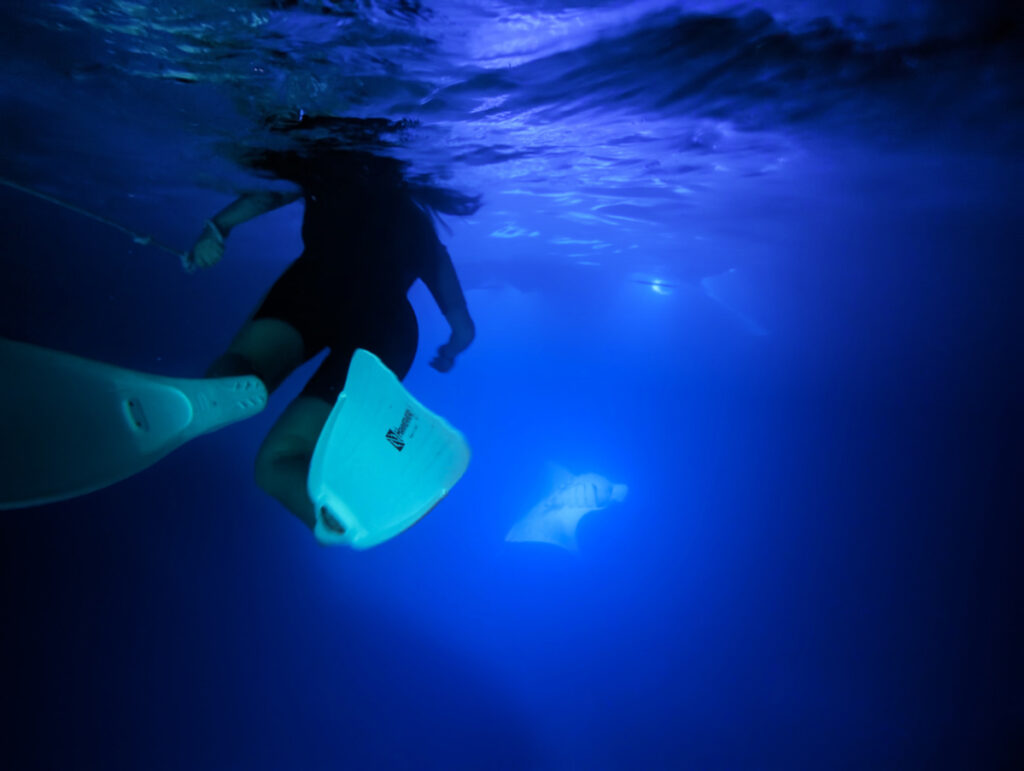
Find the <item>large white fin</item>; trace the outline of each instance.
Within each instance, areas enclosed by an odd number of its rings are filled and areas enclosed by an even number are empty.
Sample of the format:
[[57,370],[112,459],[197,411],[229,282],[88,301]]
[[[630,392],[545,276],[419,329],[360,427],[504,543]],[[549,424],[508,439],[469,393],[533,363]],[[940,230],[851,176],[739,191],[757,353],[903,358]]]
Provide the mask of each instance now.
[[43,348],[0,338],[0,509],[18,508],[66,499],[105,487],[143,470],[188,440],[255,414],[264,408],[268,397],[262,382],[254,376],[213,379],[178,379],[145,374]]
[[367,549],[399,534],[429,512],[464,474],[470,459],[470,450],[463,436],[447,422],[421,405],[401,384],[396,376],[373,354],[359,348],[352,358],[345,386],[324,427],[313,455],[307,487],[318,517],[314,533],[323,544],[344,544],[357,549]]

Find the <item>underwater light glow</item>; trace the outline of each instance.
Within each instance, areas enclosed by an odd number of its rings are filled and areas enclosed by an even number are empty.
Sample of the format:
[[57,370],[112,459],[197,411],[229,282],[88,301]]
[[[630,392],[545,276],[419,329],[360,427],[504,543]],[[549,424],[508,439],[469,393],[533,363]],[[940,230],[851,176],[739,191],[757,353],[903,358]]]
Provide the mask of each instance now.
[[664,281],[663,279],[657,278],[636,277],[632,279],[633,283],[643,284],[649,286],[652,292],[659,295],[666,296],[670,295],[674,292],[675,286]]

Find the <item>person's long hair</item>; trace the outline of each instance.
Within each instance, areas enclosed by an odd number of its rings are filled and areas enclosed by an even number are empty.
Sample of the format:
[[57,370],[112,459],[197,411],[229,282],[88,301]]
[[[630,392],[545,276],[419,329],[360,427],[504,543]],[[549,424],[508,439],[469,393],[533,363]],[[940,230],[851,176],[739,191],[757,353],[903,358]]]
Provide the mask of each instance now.
[[319,180],[329,180],[332,186],[343,185],[354,195],[405,195],[430,215],[435,221],[447,227],[438,215],[466,216],[475,213],[481,207],[481,199],[435,183],[428,175],[410,175],[410,163],[364,147],[386,149],[390,145],[383,137],[403,131],[409,125],[380,119],[341,118],[330,116],[277,114],[265,120],[264,127],[277,141],[275,147],[236,146],[228,152],[244,167],[273,178],[287,180],[308,188]]

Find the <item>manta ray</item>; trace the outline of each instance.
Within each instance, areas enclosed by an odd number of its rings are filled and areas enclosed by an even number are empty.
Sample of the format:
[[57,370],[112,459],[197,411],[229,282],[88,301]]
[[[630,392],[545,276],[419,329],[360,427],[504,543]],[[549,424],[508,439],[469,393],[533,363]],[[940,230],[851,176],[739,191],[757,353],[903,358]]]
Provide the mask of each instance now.
[[592,473],[574,475],[562,468],[555,467],[555,483],[553,491],[534,507],[508,531],[505,540],[511,542],[538,542],[549,543],[573,551],[577,550],[576,532],[580,519],[589,512],[606,508],[612,503],[624,501],[629,489],[625,484],[614,484],[602,476]]

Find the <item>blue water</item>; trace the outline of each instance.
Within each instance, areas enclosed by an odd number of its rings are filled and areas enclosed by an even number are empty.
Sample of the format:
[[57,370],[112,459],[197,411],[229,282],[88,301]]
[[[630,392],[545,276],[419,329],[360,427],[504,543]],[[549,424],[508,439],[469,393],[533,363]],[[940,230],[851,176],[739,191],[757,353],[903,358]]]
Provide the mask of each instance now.
[[[718,2],[451,2],[6,0],[0,13],[0,174],[186,250],[210,214],[256,183],[224,157],[227,142],[261,143],[259,117],[280,108],[407,122],[385,151],[485,201],[481,211],[442,230],[466,290],[479,336],[447,376],[426,366],[448,329],[422,285],[411,294],[421,322],[421,349],[406,386],[465,433],[475,453],[468,473],[439,508],[403,536],[367,553],[325,549],[251,482],[255,449],[310,370],[295,375],[257,418],[193,442],[137,477],[83,498],[2,516],[2,767],[14,769],[1013,769],[1024,761],[1024,670],[1019,566],[1022,454],[1021,193],[1024,101],[1020,11],[1010,2]],[[282,209],[237,229],[220,266],[188,276],[171,256],[68,210],[0,186],[4,272],[0,287],[0,334],[141,370],[182,377],[201,374],[299,249],[300,205]],[[629,484],[629,498],[582,519],[577,554],[547,544],[505,543],[505,532],[552,489],[552,465]]]

